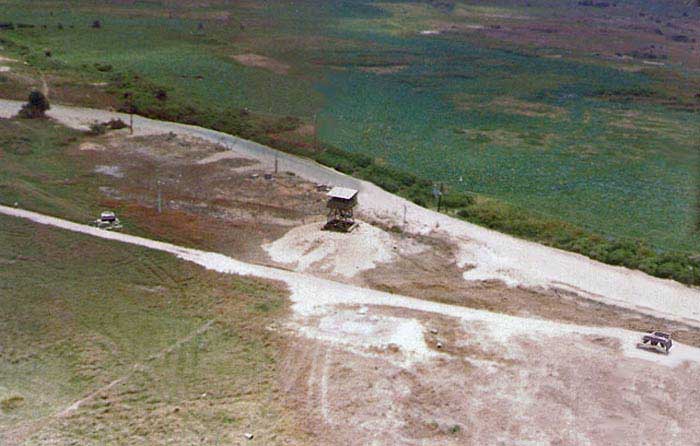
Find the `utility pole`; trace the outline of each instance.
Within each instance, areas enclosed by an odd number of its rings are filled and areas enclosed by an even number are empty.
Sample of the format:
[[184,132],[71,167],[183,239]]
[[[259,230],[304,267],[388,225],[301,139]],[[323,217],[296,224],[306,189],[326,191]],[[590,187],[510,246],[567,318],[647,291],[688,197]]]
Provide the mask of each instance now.
[[439,188],[435,186],[433,188],[433,194],[434,196],[437,200],[437,211],[440,212],[441,206],[442,197],[444,190],[444,185],[443,183],[439,183]]
[[157,179],[157,211],[160,215],[162,212],[162,202],[161,185],[161,181]]
[[133,135],[133,120],[134,108],[133,93],[131,92],[127,92],[123,94],[125,98],[128,99],[128,109],[129,113],[130,125],[129,123],[130,134]]
[[275,154],[274,165],[274,172],[276,176],[278,173],[278,156],[279,155]]

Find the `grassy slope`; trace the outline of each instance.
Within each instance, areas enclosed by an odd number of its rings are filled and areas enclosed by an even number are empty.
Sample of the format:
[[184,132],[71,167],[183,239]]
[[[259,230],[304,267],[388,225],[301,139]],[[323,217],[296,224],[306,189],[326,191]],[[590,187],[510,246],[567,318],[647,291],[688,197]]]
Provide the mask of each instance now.
[[14,121],[0,120],[0,128],[2,169],[0,169],[0,195],[4,204],[20,203],[23,208],[45,212],[79,221],[83,221],[87,215],[94,213],[89,210],[94,207],[97,185],[92,181],[96,175],[82,171],[78,159],[72,160],[66,156],[66,148],[76,146],[83,134],[47,120],[32,121],[28,120]]
[[[180,261],[169,255],[44,227],[0,215],[0,328],[0,432],[10,432],[23,425],[35,422],[29,444],[42,443],[50,439],[85,444],[166,444],[204,441],[208,444],[230,444],[242,438],[243,432],[254,431],[270,445],[288,438],[295,433],[292,421],[273,398],[277,340],[265,327],[286,311],[284,292],[274,285],[240,277],[219,275]],[[70,417],[59,421],[50,417],[94,390],[130,372],[135,364],[143,364],[129,379],[91,401]],[[152,360],[147,359],[184,338],[211,319],[212,327],[163,357]]]

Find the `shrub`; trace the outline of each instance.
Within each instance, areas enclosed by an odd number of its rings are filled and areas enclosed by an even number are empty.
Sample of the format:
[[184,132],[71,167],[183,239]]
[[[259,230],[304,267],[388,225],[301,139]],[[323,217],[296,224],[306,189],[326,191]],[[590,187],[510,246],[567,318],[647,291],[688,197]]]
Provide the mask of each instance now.
[[90,125],[88,133],[95,136],[102,135],[106,133],[107,131],[107,127],[108,126],[103,123],[95,122],[91,124]]
[[471,195],[464,193],[454,192],[451,192],[443,194],[442,199],[442,203],[445,208],[449,208],[453,209],[466,207],[470,206],[474,203],[474,199]]
[[109,64],[96,62],[95,64],[94,62],[94,66],[97,71],[104,72],[109,72],[113,70],[113,66]]
[[19,117],[27,119],[45,118],[45,112],[50,109],[50,105],[46,96],[42,93],[36,90],[29,93],[28,102],[23,105],[19,113]]
[[417,205],[420,206],[425,207],[427,206],[427,202],[425,198],[421,197],[413,197],[411,201]]
[[0,403],[0,408],[4,411],[9,411],[14,410],[18,408],[23,404],[24,400],[23,396],[14,395],[10,397],[3,399]]
[[116,130],[117,130],[129,127],[128,126],[123,120],[116,118],[118,119],[111,119],[111,120],[104,123],[109,129]]

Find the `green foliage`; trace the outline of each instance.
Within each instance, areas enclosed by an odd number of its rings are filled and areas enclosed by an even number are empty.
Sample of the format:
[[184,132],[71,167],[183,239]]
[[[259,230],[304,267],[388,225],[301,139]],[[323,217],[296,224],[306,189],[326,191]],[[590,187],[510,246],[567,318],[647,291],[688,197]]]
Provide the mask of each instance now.
[[474,202],[474,197],[467,193],[451,191],[443,194],[442,199],[442,205],[447,209],[453,209],[460,208],[472,205]]
[[648,98],[652,97],[657,93],[653,90],[642,86],[634,86],[632,87],[625,87],[613,88],[601,87],[596,90],[595,95],[599,96],[617,98],[618,100],[627,98],[629,100],[636,98]]
[[96,136],[102,135],[106,133],[108,128],[105,124],[97,122],[95,122],[89,125],[89,134]]
[[113,70],[113,66],[111,64],[95,62],[94,66],[97,71],[104,72],[110,72]]
[[305,154],[321,163],[340,171],[369,181],[390,192],[399,194],[421,205],[428,203],[431,192],[431,183],[413,174],[393,167],[360,153],[345,151],[332,146],[324,145],[322,152],[314,152]]
[[38,91],[34,90],[29,95],[27,103],[23,105],[18,115],[20,117],[26,119],[30,119],[45,118],[45,112],[50,109],[49,101],[44,94]]
[[90,213],[87,209],[95,205],[94,191],[97,185],[90,183],[83,185],[72,181],[78,174],[78,165],[65,154],[66,148],[79,141],[81,133],[44,119],[30,120],[18,119],[10,120],[0,119],[0,146],[3,151],[0,173],[0,203],[7,205],[17,202],[24,208],[57,214],[80,221]]

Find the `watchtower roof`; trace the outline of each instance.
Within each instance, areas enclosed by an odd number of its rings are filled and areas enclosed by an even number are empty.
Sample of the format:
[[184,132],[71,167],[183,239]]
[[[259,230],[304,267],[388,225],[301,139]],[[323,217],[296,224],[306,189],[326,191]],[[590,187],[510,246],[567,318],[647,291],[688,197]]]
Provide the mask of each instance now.
[[333,187],[326,195],[332,198],[344,200],[350,200],[354,198],[358,193],[358,191],[353,189],[340,187]]

